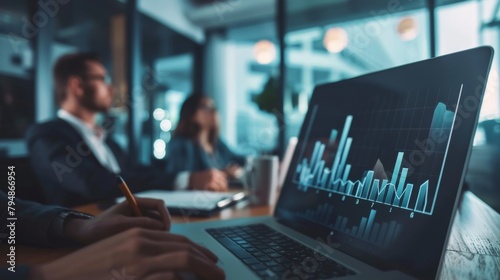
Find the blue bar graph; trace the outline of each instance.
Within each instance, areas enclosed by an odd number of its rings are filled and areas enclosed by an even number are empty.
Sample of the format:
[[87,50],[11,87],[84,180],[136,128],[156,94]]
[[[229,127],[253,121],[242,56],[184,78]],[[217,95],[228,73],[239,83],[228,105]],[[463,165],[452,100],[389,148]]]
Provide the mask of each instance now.
[[368,240],[369,238],[374,220],[375,219],[376,211],[371,211],[370,213],[366,227],[366,230],[364,234],[363,239]]
[[340,228],[341,220],[342,220],[342,216],[339,215],[339,217],[338,215],[335,223],[334,228],[338,228],[336,229]]
[[340,177],[337,173],[338,166],[340,161],[340,157],[344,149],[344,145],[352,122],[353,116],[349,115],[350,116],[347,116],[346,120],[340,140],[337,152],[335,156],[334,162],[331,171],[332,169],[332,180],[337,177]]
[[[347,159],[351,146],[352,142],[352,138],[348,137],[350,138],[347,138],[345,146],[343,150],[342,158],[341,158],[339,166],[338,171],[337,177],[340,177],[342,172],[344,169],[345,166],[346,168],[346,163]],[[345,169],[346,171],[347,169],[347,168]],[[344,175],[345,177],[345,172]]]
[[343,233],[362,240],[375,244],[379,246],[384,247],[388,246],[390,242],[399,236],[401,227],[396,221],[390,221],[389,223],[383,222],[381,228],[380,223],[375,223],[376,215],[377,211],[372,209],[368,217],[362,217],[360,223],[349,228],[347,228],[348,219],[339,215],[337,216],[335,224],[334,223],[333,228]]
[[420,211],[424,212],[427,207],[427,202],[428,184],[428,180],[421,185],[418,193],[417,200],[415,208],[415,211]]
[[338,216],[337,218],[335,226],[332,221],[333,221],[332,217],[333,213],[333,205],[326,203],[321,205],[317,206],[315,210],[310,210],[312,209],[307,210],[303,213],[300,214],[300,216],[308,220],[330,227],[334,227],[338,228],[342,226],[343,224],[344,228],[347,222],[347,218],[342,224],[340,224],[340,220]]
[[[369,198],[370,201],[374,201],[376,200],[378,196],[379,180],[377,179],[376,178],[373,182],[372,187]],[[371,172],[373,175],[373,173],[371,170],[369,173]],[[367,177],[369,176],[368,174]]]
[[375,223],[373,227],[373,232],[370,236],[369,238],[369,242],[374,243],[377,239],[380,227],[380,224],[379,223]]
[[[390,190],[388,197],[389,199],[389,194],[391,199],[393,194],[393,193],[395,189],[394,189],[396,185],[399,172],[400,168],[401,167],[404,154],[405,153],[399,152],[397,158],[393,172],[392,177],[390,184],[391,187]],[[386,201],[386,203],[390,203],[390,201],[387,201],[387,198]]]
[[382,225],[381,230],[377,238],[376,244],[385,244],[385,239],[388,225],[385,221]]
[[368,171],[364,181],[362,193],[361,197],[367,199],[368,199],[368,193],[370,189],[370,186],[372,186],[372,181],[374,173],[373,171]]
[[402,204],[401,206],[405,208],[408,208],[409,204],[410,197],[413,190],[413,184],[407,184],[405,191],[405,192]]
[[348,164],[348,165],[345,166],[345,170],[344,174],[343,179],[344,182],[348,181],[348,177],[350,172],[351,167],[352,166]]
[[329,145],[333,145],[336,141],[336,138],[338,134],[338,131],[335,129],[334,128],[331,132],[329,140]]
[[353,184],[351,182],[347,182],[346,191],[344,192],[348,195],[352,195],[353,189]]
[[401,176],[396,193],[396,195],[394,199],[394,205],[395,205],[399,206],[403,195],[404,190],[405,191],[404,186],[406,179],[408,171],[408,168],[403,168],[401,174]]
[[315,210],[310,209],[299,215],[305,219],[333,229],[358,239],[366,241],[382,247],[388,246],[391,241],[399,236],[402,227],[395,221],[391,221],[382,223],[382,227],[376,222],[377,210],[372,209],[367,217],[361,217],[360,222],[352,224],[348,227],[349,219],[340,215],[336,215],[335,221],[333,215],[333,205],[326,203],[318,205]]
[[392,201],[395,190],[395,186],[390,183],[387,183],[381,187],[383,188],[387,188],[387,195],[385,201],[385,203],[390,205]]
[[[409,169],[403,166],[404,152],[398,152],[394,165],[394,169],[389,179],[382,179],[374,178],[375,174],[375,170],[368,170],[364,172],[363,178],[356,180],[349,179],[352,167],[348,162],[349,153],[354,140],[348,136],[351,125],[353,121],[353,117],[349,115],[346,119],[339,141],[337,150],[330,169],[324,159],[327,146],[319,141],[315,142],[310,159],[304,157],[297,166],[294,178],[294,182],[298,184],[298,189],[305,192],[310,188],[318,189],[343,195],[378,203],[384,204],[403,209],[430,215],[432,214],[427,206],[429,187],[430,182],[427,180],[420,185],[417,198],[414,206],[410,206],[414,184],[407,181]],[[337,141],[339,131],[335,129],[331,131],[328,145],[333,146],[332,141]],[[441,114],[440,110],[435,114]],[[361,230],[360,226],[357,230]]]
[[347,223],[347,221],[348,219],[344,217],[343,218],[340,228],[340,231],[345,231]]
[[395,221],[391,221],[386,235],[385,238],[384,244],[386,245],[390,244],[390,241],[393,240],[396,228],[396,223]]
[[363,218],[362,217],[361,222],[359,227],[358,238],[363,238],[365,232],[364,231],[366,226],[367,218]]

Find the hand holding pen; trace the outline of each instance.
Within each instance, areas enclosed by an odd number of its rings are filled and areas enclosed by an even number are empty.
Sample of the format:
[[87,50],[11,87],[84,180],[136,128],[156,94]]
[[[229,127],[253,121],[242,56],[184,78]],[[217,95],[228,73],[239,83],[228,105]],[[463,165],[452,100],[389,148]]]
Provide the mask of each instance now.
[[[113,235],[131,228],[139,228],[164,231],[169,231],[171,223],[170,216],[166,208],[163,200],[144,198],[135,198],[129,190],[129,193],[132,199],[127,198],[127,200],[108,209],[101,214],[91,219],[69,218],[65,221],[65,234],[71,240],[79,244],[84,245],[89,244]],[[123,182],[120,176],[119,182]],[[125,197],[129,195],[124,193]]]

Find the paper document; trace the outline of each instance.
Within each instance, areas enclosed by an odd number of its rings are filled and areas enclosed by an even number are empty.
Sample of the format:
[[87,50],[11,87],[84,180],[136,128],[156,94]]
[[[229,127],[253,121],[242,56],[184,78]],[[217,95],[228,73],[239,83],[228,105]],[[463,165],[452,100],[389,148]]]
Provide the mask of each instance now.
[[[164,201],[168,209],[194,209],[204,211],[211,211],[217,209],[221,209],[232,203],[236,202],[245,198],[245,194],[242,192],[221,192],[199,191],[186,191],[182,190],[176,191],[172,191],[152,190],[134,194],[136,197],[160,199]],[[121,197],[117,199],[117,203],[124,201],[126,197]]]

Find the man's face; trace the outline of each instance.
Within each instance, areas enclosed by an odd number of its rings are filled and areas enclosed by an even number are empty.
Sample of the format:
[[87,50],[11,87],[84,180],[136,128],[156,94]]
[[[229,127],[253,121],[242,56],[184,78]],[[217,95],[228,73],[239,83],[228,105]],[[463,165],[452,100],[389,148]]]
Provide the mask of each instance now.
[[97,112],[107,112],[111,108],[113,99],[113,92],[112,87],[107,81],[107,72],[103,65],[98,62],[94,62],[90,61],[92,62],[87,62],[87,72],[82,77],[82,82],[83,94],[80,99],[81,103],[86,109]]

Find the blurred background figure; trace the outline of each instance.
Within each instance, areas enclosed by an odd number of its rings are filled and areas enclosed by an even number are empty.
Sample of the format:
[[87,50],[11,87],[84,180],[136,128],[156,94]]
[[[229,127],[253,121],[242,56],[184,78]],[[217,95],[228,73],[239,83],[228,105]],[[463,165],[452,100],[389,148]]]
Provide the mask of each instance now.
[[172,139],[168,145],[169,160],[167,166],[167,171],[176,173],[183,172],[193,172],[207,170],[216,170],[220,173],[223,173],[230,181],[239,179],[242,175],[245,162],[245,157],[238,155],[231,151],[228,147],[219,137],[219,120],[217,110],[213,100],[208,97],[201,94],[195,93],[186,98],[181,108],[179,122]]
[[[315,86],[323,83],[339,81],[371,72],[483,45],[492,45],[498,54],[500,30],[499,0],[478,1],[448,0],[434,0],[434,6],[423,0],[404,0],[388,9],[387,1],[365,1],[361,0],[335,1],[312,0],[308,1],[280,0],[234,1],[186,0],[155,1],[151,0],[23,1],[0,0],[0,162],[5,166],[15,165],[21,175],[17,180],[19,197],[45,203],[53,198],[42,193],[31,165],[28,144],[24,136],[31,125],[56,118],[59,107],[49,95],[56,89],[51,76],[51,66],[63,55],[81,52],[99,53],[114,88],[113,105],[108,111],[97,115],[99,125],[109,120],[115,130],[109,135],[126,154],[128,163],[164,170],[172,157],[167,151],[178,123],[181,104],[193,92],[204,92],[215,102],[220,120],[219,136],[234,152],[246,155],[273,154],[283,156],[288,140],[298,135],[308,107],[308,102]],[[500,59],[494,58],[480,117],[486,126],[477,133],[468,174],[471,190],[500,212],[500,189],[497,184],[498,166],[496,160],[500,144],[486,139],[489,131],[496,132],[492,122],[500,120]],[[224,172],[208,169],[197,176],[176,176],[171,188],[178,189],[196,189],[205,184],[203,178],[216,178],[209,184],[218,190],[228,184]],[[483,160],[484,154],[493,160]],[[125,178],[131,186],[134,181]]]
[[107,78],[108,72],[98,54],[84,52],[65,55],[58,59],[54,67],[54,79],[56,86],[56,95],[59,107],[56,117],[51,120],[33,125],[26,133],[26,140],[33,169],[40,184],[46,200],[51,203],[66,206],[73,206],[107,199],[122,195],[116,187],[115,174],[122,174],[130,184],[134,192],[155,189],[166,189],[170,190],[191,188],[191,184],[203,187],[208,190],[225,190],[227,184],[224,176],[215,174],[211,171],[203,172],[194,171],[182,176],[149,166],[131,163],[129,154],[110,136],[115,127],[109,122],[98,123],[97,119],[98,113],[107,113],[112,107],[114,90]]

